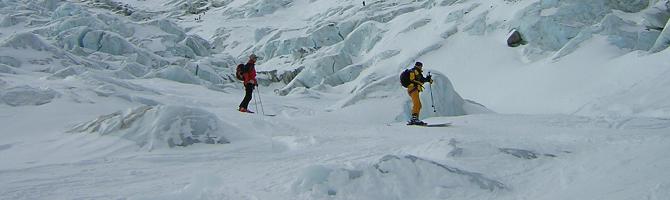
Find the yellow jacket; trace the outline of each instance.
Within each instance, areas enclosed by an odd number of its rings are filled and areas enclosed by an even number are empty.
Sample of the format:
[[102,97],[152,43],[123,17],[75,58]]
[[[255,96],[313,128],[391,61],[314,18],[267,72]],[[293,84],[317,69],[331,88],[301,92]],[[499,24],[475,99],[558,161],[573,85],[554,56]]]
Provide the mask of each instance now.
[[423,83],[427,82],[431,81],[430,80],[422,75],[422,70],[415,67],[415,68],[412,69],[409,75],[410,84],[409,85],[407,88],[408,88],[408,92],[412,92],[413,91],[418,87],[418,91],[421,92],[424,90]]

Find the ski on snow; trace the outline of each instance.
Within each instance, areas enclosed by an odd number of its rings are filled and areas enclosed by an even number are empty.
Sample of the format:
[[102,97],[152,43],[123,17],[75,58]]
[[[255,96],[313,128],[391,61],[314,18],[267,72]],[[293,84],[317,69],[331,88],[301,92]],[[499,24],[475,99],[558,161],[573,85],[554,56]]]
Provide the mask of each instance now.
[[[410,126],[423,127],[449,127],[453,124],[449,123],[432,123],[434,124],[418,125],[412,125],[406,124],[406,126]],[[391,123],[388,123],[385,125],[390,126],[395,126]]]
[[[246,112],[241,112],[239,113],[248,114],[259,114],[259,113],[248,111]],[[262,114],[265,116],[273,117],[277,115],[275,114]]]
[[447,127],[451,126],[451,123],[437,123],[433,124],[417,125],[416,124],[410,125],[412,124],[407,124],[407,126],[411,126],[426,127]]

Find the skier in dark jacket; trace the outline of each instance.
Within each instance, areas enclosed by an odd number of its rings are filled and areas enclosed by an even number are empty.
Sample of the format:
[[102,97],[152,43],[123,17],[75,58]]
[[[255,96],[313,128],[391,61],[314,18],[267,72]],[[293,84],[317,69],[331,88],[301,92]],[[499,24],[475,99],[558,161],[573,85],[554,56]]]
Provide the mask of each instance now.
[[258,86],[257,80],[256,79],[256,75],[255,64],[257,57],[255,54],[251,54],[248,61],[245,66],[245,70],[246,69],[244,73],[242,73],[243,79],[243,84],[245,88],[245,96],[239,106],[239,111],[241,112],[254,113],[248,109],[249,102],[251,101],[253,93],[254,88]]

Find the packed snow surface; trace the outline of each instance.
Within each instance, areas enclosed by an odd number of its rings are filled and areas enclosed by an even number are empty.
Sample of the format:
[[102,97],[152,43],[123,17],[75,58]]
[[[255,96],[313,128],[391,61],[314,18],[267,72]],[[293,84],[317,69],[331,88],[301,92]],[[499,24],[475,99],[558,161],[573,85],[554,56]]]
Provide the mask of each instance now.
[[[613,199],[670,200],[670,128],[670,21],[670,0],[396,0],[384,1],[312,0],[0,0],[0,199],[362,199]],[[405,125],[412,107],[406,89],[400,86],[398,75],[417,61],[424,62],[424,76],[430,72],[435,81],[422,92],[421,118],[430,124],[449,123],[448,127],[418,127]],[[257,114],[241,113],[236,110],[245,90],[234,75],[235,67],[253,53],[260,57],[257,65],[259,84],[249,108]],[[511,30],[517,30],[521,37],[520,46],[512,48],[506,44]]]

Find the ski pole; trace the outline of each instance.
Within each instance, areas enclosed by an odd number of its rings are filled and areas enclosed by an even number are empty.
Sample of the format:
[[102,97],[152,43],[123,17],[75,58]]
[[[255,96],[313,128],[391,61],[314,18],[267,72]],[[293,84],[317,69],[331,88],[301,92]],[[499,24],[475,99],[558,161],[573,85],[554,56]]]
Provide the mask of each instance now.
[[[432,87],[432,81],[431,81],[429,86],[431,98],[431,105],[435,113],[436,113],[436,108],[434,104],[433,90]],[[431,73],[429,71],[428,74],[431,78],[432,79]]]
[[[254,105],[257,113],[258,109],[258,104],[257,106],[258,103],[257,98],[253,98],[254,100]],[[252,96],[254,96],[253,92],[252,91]]]
[[261,94],[258,86],[256,89],[258,93],[257,97],[258,97],[260,103],[262,114],[265,115],[264,108],[262,103]]

